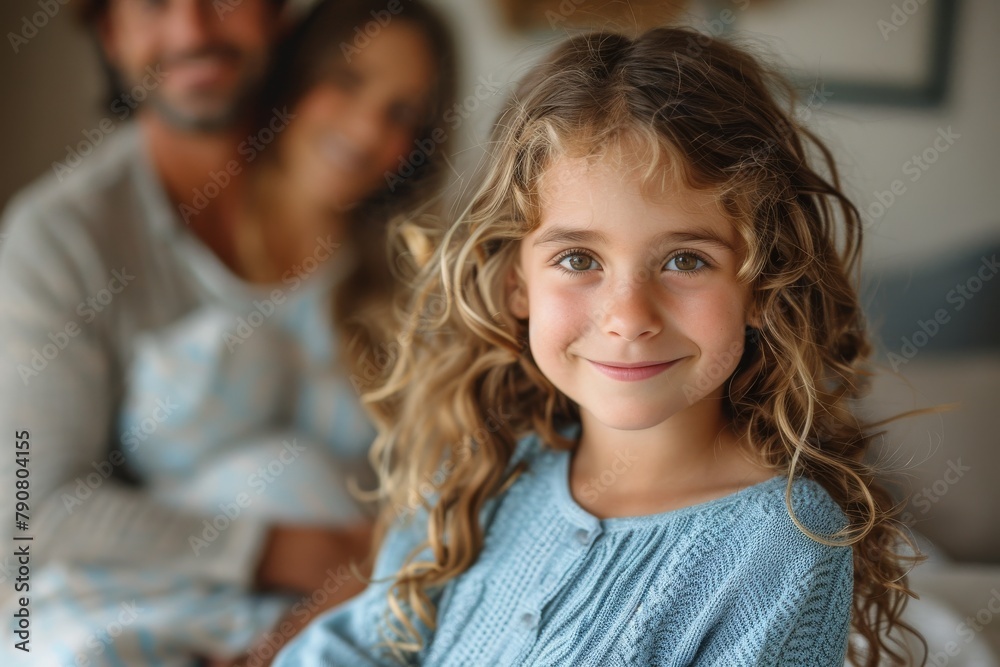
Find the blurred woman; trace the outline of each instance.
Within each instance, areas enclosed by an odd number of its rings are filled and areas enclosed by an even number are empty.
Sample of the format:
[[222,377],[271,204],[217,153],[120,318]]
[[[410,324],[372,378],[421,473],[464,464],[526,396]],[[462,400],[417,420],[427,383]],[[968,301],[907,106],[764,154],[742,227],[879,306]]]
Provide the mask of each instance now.
[[[169,240],[185,259],[172,290],[191,306],[179,320],[135,335],[123,373],[124,394],[115,418],[123,470],[152,504],[206,518],[179,545],[175,528],[161,530],[156,513],[146,513],[145,539],[124,539],[111,549],[122,557],[90,558],[85,549],[33,571],[31,613],[37,628],[59,629],[38,639],[37,649],[76,664],[170,665],[268,663],[276,650],[314,615],[364,588],[349,566],[368,556],[371,513],[349,493],[349,481],[370,473],[366,455],[374,433],[356,397],[388,370],[388,329],[395,289],[386,229],[393,219],[422,209],[438,188],[446,137],[441,117],[453,98],[455,67],[450,35],[441,19],[418,0],[410,0],[391,13],[383,0],[326,0],[316,5],[281,45],[261,105],[260,121],[231,164],[247,173],[230,186],[245,188],[231,225],[210,224],[206,216],[180,214],[188,225],[169,229]],[[238,573],[251,560],[251,577],[225,572],[227,556]],[[200,559],[217,561],[217,568],[191,567]],[[212,552],[227,537],[226,555]]]

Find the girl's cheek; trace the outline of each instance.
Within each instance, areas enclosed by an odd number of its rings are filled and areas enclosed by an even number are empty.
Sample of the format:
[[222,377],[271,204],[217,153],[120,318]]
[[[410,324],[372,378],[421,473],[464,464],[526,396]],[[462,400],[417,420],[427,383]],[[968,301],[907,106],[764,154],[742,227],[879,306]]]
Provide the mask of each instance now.
[[544,284],[534,290],[529,290],[531,317],[552,324],[548,329],[558,331],[563,338],[574,338],[585,332],[592,326],[591,319],[598,308],[593,298],[583,290],[562,285]]

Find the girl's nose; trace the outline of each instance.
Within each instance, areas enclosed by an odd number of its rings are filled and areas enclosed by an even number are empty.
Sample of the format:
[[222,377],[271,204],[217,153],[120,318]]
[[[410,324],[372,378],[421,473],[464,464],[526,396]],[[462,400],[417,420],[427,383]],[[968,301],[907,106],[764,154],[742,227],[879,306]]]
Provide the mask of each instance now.
[[654,287],[648,282],[631,281],[612,292],[607,301],[603,319],[605,332],[630,342],[644,337],[648,338],[654,336],[662,330],[663,324],[654,293]]

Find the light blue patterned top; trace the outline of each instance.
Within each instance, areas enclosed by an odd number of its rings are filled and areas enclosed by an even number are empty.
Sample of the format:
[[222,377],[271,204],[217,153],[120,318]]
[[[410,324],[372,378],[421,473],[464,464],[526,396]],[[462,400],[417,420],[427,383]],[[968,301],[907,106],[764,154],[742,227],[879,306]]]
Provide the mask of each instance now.
[[[363,508],[348,493],[347,480],[371,472],[366,455],[375,432],[359,402],[331,320],[331,303],[339,280],[353,265],[351,248],[320,236],[298,274],[264,287],[239,280],[184,224],[156,176],[137,125],[121,126],[63,182],[49,175],[13,198],[0,223],[0,431],[30,440],[31,653],[16,649],[12,640],[0,645],[0,666],[85,665],[92,667],[198,667],[201,656],[233,656],[255,644],[296,600],[255,590],[254,578],[270,526],[279,523],[342,525],[364,517]],[[15,583],[19,565],[11,547],[0,555],[0,621],[8,639],[17,625]],[[0,536],[11,545],[15,508],[10,494],[0,505]],[[0,459],[0,488],[14,491],[15,456]]]
[[[611,666],[750,665],[843,666],[846,650],[853,586],[852,551],[849,547],[831,547],[812,540],[794,525],[785,506],[786,477],[777,477],[716,500],[662,514],[599,520],[578,505],[570,493],[568,479],[570,455],[541,446],[536,436],[521,441],[518,452],[529,462],[529,470],[483,512],[487,530],[484,549],[477,562],[440,592],[436,631],[425,631],[426,646],[413,663],[436,666]],[[378,582],[393,573],[424,536],[425,523],[412,521],[390,533],[379,554],[374,583],[358,597],[321,617],[280,655],[275,667],[364,666],[397,664],[379,644],[389,582]],[[843,513],[818,483],[797,479],[793,485],[793,504],[797,517],[813,531],[831,534],[846,523]]]

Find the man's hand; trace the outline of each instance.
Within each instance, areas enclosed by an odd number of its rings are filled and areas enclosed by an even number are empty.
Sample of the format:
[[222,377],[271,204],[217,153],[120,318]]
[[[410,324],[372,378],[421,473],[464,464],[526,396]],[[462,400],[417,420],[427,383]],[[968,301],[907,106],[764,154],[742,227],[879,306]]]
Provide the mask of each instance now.
[[355,563],[366,575],[370,569],[369,559],[373,527],[371,523],[366,522],[348,527],[335,529],[311,526],[276,526],[271,529],[256,576],[256,583],[260,589],[296,592],[309,595],[323,584],[329,569],[337,570],[341,565],[349,566]]
[[[276,526],[271,529],[257,573],[256,582],[260,589],[300,593],[302,598],[268,634],[266,640],[262,639],[247,652],[235,658],[205,660],[206,667],[269,667],[279,650],[319,615],[358,594],[367,586],[367,579],[371,571],[370,551],[372,538],[372,524],[364,523],[341,529],[305,526]],[[340,572],[342,567],[350,568],[354,563],[361,578],[353,576],[346,580],[341,579],[333,589],[329,588],[329,571]],[[313,594],[321,588],[325,591],[324,601],[321,605],[314,600]]]

